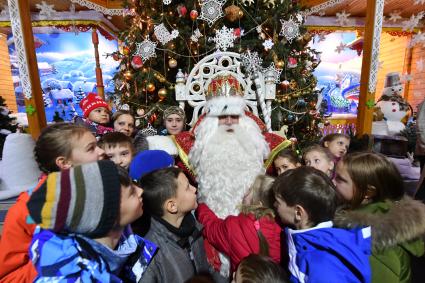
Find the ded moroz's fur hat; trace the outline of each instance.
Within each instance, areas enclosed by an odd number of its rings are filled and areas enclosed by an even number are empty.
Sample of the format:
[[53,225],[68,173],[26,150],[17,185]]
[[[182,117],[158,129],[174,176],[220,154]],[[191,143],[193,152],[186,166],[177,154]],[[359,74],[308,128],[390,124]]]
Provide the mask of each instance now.
[[211,117],[218,116],[235,115],[242,116],[245,112],[246,104],[243,98],[238,96],[219,96],[221,97],[216,97],[208,101],[206,105],[206,115]]

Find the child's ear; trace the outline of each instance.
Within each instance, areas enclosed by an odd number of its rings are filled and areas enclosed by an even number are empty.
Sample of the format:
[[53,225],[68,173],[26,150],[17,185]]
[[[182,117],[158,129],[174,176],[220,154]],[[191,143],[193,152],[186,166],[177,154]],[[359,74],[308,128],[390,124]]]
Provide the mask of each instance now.
[[297,223],[301,226],[299,227],[305,227],[306,229],[306,226],[309,222],[309,216],[307,212],[303,207],[299,205],[295,205],[295,223]]
[[55,159],[55,163],[59,168],[60,170],[67,169],[71,168],[72,166],[72,162],[71,162],[66,158],[64,156],[60,156]]
[[299,162],[297,162],[295,166],[296,167],[300,167],[302,164]]
[[174,199],[171,198],[171,199],[166,200],[165,203],[165,208],[168,212],[168,213],[172,214],[176,214],[178,209],[177,208],[177,204]]
[[328,148],[329,144],[329,141],[325,141],[323,145],[325,148]]

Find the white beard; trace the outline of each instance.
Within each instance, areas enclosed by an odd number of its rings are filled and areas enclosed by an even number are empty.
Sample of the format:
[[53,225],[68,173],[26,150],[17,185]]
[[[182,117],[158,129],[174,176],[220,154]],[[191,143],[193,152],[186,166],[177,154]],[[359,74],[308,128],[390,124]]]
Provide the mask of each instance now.
[[269,150],[268,145],[257,126],[256,128],[251,125],[245,128],[242,123],[231,126],[234,132],[227,132],[228,126],[220,126],[212,133],[210,132],[206,141],[201,137],[197,137],[194,145],[189,155],[189,159],[197,174],[198,187],[200,196],[205,202],[220,218],[224,218],[229,215],[238,215],[237,205],[241,204],[244,194],[252,184],[258,174],[264,174],[263,160],[267,157]]

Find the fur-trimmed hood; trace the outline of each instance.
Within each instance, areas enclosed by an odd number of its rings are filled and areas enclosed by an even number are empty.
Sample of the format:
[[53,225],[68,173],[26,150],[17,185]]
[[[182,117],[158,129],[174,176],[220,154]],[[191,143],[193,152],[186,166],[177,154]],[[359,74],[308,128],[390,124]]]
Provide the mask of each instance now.
[[376,203],[372,203],[355,210],[341,210],[335,215],[334,222],[336,227],[353,228],[358,227],[371,226],[372,234],[372,244],[374,249],[380,250],[388,247],[392,247],[398,244],[405,244],[411,241],[425,236],[425,205],[421,202],[406,196],[399,201],[385,201]]

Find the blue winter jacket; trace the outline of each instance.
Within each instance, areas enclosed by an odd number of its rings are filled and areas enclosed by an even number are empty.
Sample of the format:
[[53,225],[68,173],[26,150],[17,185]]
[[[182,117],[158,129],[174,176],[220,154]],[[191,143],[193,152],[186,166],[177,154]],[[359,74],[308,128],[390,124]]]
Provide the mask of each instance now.
[[371,253],[371,237],[370,227],[350,230],[346,229],[333,228],[333,223],[331,221],[321,223],[315,227],[309,229],[297,230],[287,229],[286,233],[290,260],[289,264],[289,268],[291,275],[290,282],[324,282],[328,283],[337,282],[371,282],[371,270],[369,260]]
[[[40,229],[37,225],[29,250],[30,257],[38,273],[35,282],[122,282],[121,279],[133,282],[138,282],[141,278],[157,249],[154,244],[132,233],[130,227],[126,228],[115,250],[84,236],[73,234],[66,235],[56,234],[49,230]],[[120,274],[126,278],[119,278]]]

